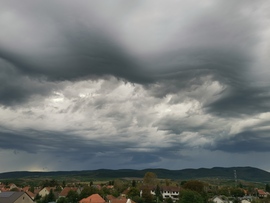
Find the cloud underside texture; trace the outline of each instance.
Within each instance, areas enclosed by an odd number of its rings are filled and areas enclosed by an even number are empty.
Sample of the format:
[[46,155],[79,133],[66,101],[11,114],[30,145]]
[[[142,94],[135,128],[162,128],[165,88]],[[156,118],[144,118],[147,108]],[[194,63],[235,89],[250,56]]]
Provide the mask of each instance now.
[[146,164],[165,164],[168,158],[183,160],[193,158],[186,155],[189,150],[221,151],[223,153],[269,152],[269,122],[270,118],[269,107],[269,37],[269,4],[264,1],[233,2],[229,1],[185,2],[140,1],[132,2],[118,1],[114,4],[95,1],[85,2],[81,1],[71,2],[58,1],[52,2],[36,2],[28,0],[25,4],[19,5],[14,1],[1,1],[0,16],[0,79],[1,83],[0,92],[1,115],[0,124],[0,149],[25,152],[31,154],[46,153],[79,162],[86,160],[99,166],[104,166],[101,160],[111,160],[119,158],[118,164],[149,166]]

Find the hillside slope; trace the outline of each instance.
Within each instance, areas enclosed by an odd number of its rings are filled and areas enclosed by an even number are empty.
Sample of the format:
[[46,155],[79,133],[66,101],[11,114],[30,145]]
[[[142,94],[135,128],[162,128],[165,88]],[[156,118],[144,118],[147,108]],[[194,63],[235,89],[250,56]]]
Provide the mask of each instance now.
[[39,177],[80,177],[93,179],[108,178],[128,178],[126,177],[135,178],[143,178],[146,172],[154,172],[159,178],[179,180],[196,179],[207,178],[211,178],[234,179],[234,171],[236,170],[238,179],[250,181],[269,182],[270,180],[270,173],[266,171],[257,168],[249,167],[233,167],[227,168],[219,167],[215,167],[210,169],[206,168],[194,169],[172,170],[164,169],[147,169],[141,170],[123,169],[115,170],[105,169],[82,171],[66,171],[44,172],[30,172],[26,171],[10,172],[0,173],[0,179],[2,180],[7,179]]

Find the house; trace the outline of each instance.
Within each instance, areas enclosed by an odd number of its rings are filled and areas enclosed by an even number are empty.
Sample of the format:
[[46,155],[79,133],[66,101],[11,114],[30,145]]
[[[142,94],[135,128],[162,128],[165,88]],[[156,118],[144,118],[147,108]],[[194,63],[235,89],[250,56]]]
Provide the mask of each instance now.
[[50,187],[45,187],[41,190],[40,190],[38,194],[42,197],[44,197],[50,193],[50,190],[54,190],[54,188]]
[[106,188],[109,189],[113,189],[115,187],[112,185],[107,185]]
[[30,190],[30,186],[26,186],[22,188],[21,191],[22,191],[26,192]]
[[123,197],[127,197],[128,194],[130,190],[130,188],[128,188],[122,192],[121,195]]
[[0,203],[34,203],[33,199],[26,193],[25,192],[21,192],[7,191],[9,192],[4,192],[0,193]]
[[8,189],[4,186],[1,185],[0,188],[0,192],[5,192],[10,190]]
[[264,190],[258,189],[257,192],[259,198],[263,198],[267,197],[267,194]]
[[10,183],[8,186],[9,189],[11,190],[17,188],[17,187],[14,183]]
[[160,190],[161,193],[164,199],[169,198],[170,198],[175,201],[175,200],[179,200],[179,198],[180,188],[175,186],[162,186]]
[[27,194],[34,200],[36,195],[30,191],[26,191]]
[[105,203],[105,200],[98,194],[94,194],[90,196],[79,201],[79,203]]
[[212,198],[212,201],[215,203],[228,203],[229,202],[226,197],[220,196],[216,196]]
[[125,197],[121,197],[121,196],[117,198],[116,198],[112,196],[107,196],[108,202],[111,203],[135,203],[133,200],[129,199],[128,199]]
[[[174,201],[175,201],[179,200],[180,188],[175,186],[163,186],[161,187],[160,188],[160,192],[164,199],[169,198],[170,198]],[[142,197],[143,190],[145,190],[145,189],[151,192],[150,193],[150,194],[155,196],[156,194],[156,187],[148,186],[144,186],[141,188],[140,195]]]
[[59,197],[59,198],[62,197],[66,197],[70,191],[74,191],[77,192],[77,188],[73,187],[66,187],[60,192]]
[[241,200],[241,203],[252,203],[250,201],[243,199],[245,200]]
[[117,198],[112,195],[107,195],[106,197],[106,201],[107,199],[108,201],[114,199],[115,199]]

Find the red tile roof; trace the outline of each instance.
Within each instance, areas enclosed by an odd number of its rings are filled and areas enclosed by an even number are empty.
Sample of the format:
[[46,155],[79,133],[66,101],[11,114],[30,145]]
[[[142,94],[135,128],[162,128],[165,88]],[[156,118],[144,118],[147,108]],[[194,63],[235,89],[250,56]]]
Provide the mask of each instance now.
[[23,190],[25,192],[30,190],[30,186],[24,186],[26,187],[22,188],[22,192]]
[[29,196],[33,199],[35,198],[35,194],[30,191],[26,191],[26,192],[28,195]]
[[77,188],[71,187],[66,187],[60,192],[59,197],[66,197],[68,195],[69,191],[74,190],[72,191],[77,191]]
[[108,195],[105,197],[109,200],[115,199],[117,198],[112,195]]
[[260,189],[257,190],[259,195],[267,195],[266,192]]
[[81,200],[80,199],[80,203],[105,203],[105,200],[98,194],[94,194],[90,196]]

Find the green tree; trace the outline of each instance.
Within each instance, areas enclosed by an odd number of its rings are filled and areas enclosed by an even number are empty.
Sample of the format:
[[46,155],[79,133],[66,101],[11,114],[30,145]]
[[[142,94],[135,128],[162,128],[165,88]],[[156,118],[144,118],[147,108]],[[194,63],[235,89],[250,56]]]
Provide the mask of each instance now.
[[55,196],[52,189],[51,189],[47,197],[48,198],[48,202],[51,202],[56,200]]
[[171,180],[167,179],[165,181],[166,186],[169,186],[171,184]]
[[233,203],[241,203],[241,200],[236,198],[233,200]]
[[160,191],[160,189],[159,185],[157,185],[155,191],[156,199],[157,201],[155,202],[162,202],[163,201],[163,197]]
[[136,187],[136,181],[134,180],[132,180],[132,187]]
[[110,185],[114,185],[114,181],[109,181],[108,185],[109,184]]
[[77,192],[73,190],[70,190],[67,195],[67,197],[66,197],[69,203],[77,203],[79,199],[79,196]]
[[221,188],[217,190],[219,191],[217,191],[219,195],[230,196],[230,188],[228,187],[221,187]]
[[146,186],[145,185],[142,189],[142,198],[145,203],[149,203],[153,202],[153,196],[150,191],[150,188]]
[[135,201],[137,203],[144,203],[143,198],[142,198],[139,196],[135,196],[134,198],[133,196],[133,201]]
[[117,179],[115,180],[114,181],[114,189],[118,191],[120,193],[124,191],[124,190],[128,188],[129,184],[128,182],[124,182],[123,180]]
[[40,193],[37,193],[34,199],[34,201],[37,201],[41,199],[41,195],[38,194]]
[[268,184],[266,184],[265,189],[266,192],[270,192],[270,185]]
[[185,180],[183,182],[182,180],[180,184],[181,186],[185,185],[185,183],[189,182]]
[[201,194],[204,192],[204,183],[200,181],[194,180],[190,180],[192,181],[187,181],[183,186],[184,189],[189,190],[195,191]]
[[127,194],[129,198],[133,199],[135,196],[139,196],[140,194],[140,193],[139,189],[135,187],[131,187],[128,192],[128,194]]
[[87,197],[91,195],[99,192],[97,188],[92,187],[88,186],[87,186],[85,187],[84,187],[80,194],[79,198],[82,199]]
[[43,181],[42,185],[43,189],[45,187],[55,187],[59,185],[57,181],[55,179],[49,180],[51,181],[47,180]]
[[68,200],[64,197],[60,197],[57,201],[57,203],[68,203]]
[[243,185],[240,181],[238,185],[239,188],[243,188]]
[[34,193],[34,186],[31,186],[29,190],[30,191],[33,193]]
[[173,202],[172,198],[166,198],[164,202],[167,203],[173,203]]
[[244,195],[244,193],[243,189],[239,188],[231,188],[231,190],[230,191],[232,196],[235,197],[243,197]]
[[179,203],[204,203],[204,201],[202,197],[198,192],[189,190],[182,190],[180,194],[180,198]]
[[102,195],[100,196],[105,196],[111,194],[110,188],[109,190],[107,187],[102,187],[100,191],[100,192]]
[[62,190],[61,186],[59,185],[57,185],[55,189],[55,192],[59,192],[59,194]]
[[144,185],[150,185],[152,186],[157,184],[157,175],[155,173],[151,172],[146,172],[144,176],[143,181]]

